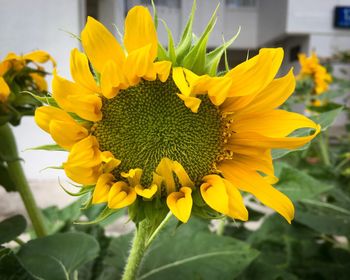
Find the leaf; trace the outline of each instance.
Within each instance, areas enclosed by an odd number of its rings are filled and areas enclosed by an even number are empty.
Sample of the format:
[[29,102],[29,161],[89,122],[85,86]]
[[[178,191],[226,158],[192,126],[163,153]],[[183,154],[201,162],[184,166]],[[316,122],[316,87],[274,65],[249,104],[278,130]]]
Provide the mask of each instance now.
[[167,58],[168,56],[173,65],[174,64],[176,63],[176,58],[174,42],[172,33],[170,29],[168,27],[165,21],[163,20],[161,20],[167,32],[168,36],[168,51]]
[[280,190],[289,197],[292,201],[297,201],[314,198],[320,194],[330,190],[335,187],[332,185],[326,184],[314,178],[303,171],[299,170],[288,165],[284,163],[278,162],[275,164],[280,166],[276,168],[276,170],[280,169],[280,172],[276,172],[276,176],[279,177],[279,181],[276,186]]
[[[339,107],[339,108],[326,112],[319,114],[320,115],[310,117],[310,119],[321,125],[321,130],[324,131],[328,129],[335,121],[336,119],[342,111],[344,107]],[[308,149],[310,145],[310,143],[307,144],[299,148],[293,150],[281,149],[275,149],[272,151],[272,155],[273,159],[277,159],[282,157],[289,153],[297,151],[300,151]],[[309,129],[302,129],[293,133],[291,136],[296,137],[300,137],[304,136],[309,135],[309,134],[311,130]]]
[[324,113],[318,114],[320,115],[310,117],[312,120],[321,125],[322,131],[324,131],[334,123],[336,119],[342,111],[343,110],[343,106],[341,106],[338,108]]
[[32,280],[36,279],[25,269],[24,268],[16,256],[11,250],[7,249],[4,249],[8,251],[1,254],[0,255],[0,279],[5,280]]
[[191,224],[197,220],[192,218],[192,221],[176,229],[174,220],[167,229],[161,232],[159,237],[152,245],[142,263],[138,277],[139,280],[150,279],[154,280],[161,279],[228,279],[233,279],[243,271],[257,256],[258,252],[245,243],[235,239],[227,237],[215,235],[201,230],[197,230],[197,226]]
[[27,149],[28,150],[36,150],[53,151],[68,151],[64,149],[63,148],[56,144],[47,144],[49,145],[44,145],[31,148]]
[[14,239],[25,231],[27,224],[25,218],[21,215],[16,215],[11,217],[0,222],[0,244],[1,244],[14,240]]
[[37,277],[44,279],[57,280],[65,279],[70,280],[75,270],[85,263],[97,257],[99,250],[99,246],[96,240],[87,234],[75,232],[69,232],[67,233],[61,233],[30,241],[21,247],[20,251],[17,255],[23,265],[24,268]]

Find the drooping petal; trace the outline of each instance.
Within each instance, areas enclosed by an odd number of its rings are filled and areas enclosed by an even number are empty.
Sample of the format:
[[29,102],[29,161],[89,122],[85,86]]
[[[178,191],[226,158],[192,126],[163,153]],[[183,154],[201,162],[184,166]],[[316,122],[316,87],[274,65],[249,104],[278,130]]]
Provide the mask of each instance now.
[[193,113],[197,113],[199,109],[199,107],[201,103],[201,99],[197,98],[198,97],[187,96],[183,94],[177,94],[177,95],[180,99],[184,101],[185,106],[190,109]]
[[129,11],[126,17],[125,22],[125,27],[124,44],[129,54],[136,50],[140,49],[150,44],[149,55],[153,63],[157,55],[158,46],[158,42],[156,30],[153,21],[152,17],[147,8],[140,6],[136,6]]
[[72,77],[76,83],[77,83],[89,90],[89,91],[96,92],[96,93],[100,91],[97,86],[94,78],[92,74],[90,69],[88,60],[85,54],[80,52],[76,48],[71,51],[70,64],[70,69]]
[[87,137],[89,133],[87,129],[81,126],[75,122],[68,122],[57,120],[52,120],[50,123],[49,127],[50,133],[52,137],[58,145],[68,150],[70,150],[74,144]]
[[111,188],[115,180],[115,177],[110,173],[105,173],[107,174],[103,174],[98,178],[92,197],[92,203],[94,204],[103,203],[108,201],[108,195]]
[[170,61],[158,61],[160,62],[156,62],[153,64],[156,72],[160,81],[163,82],[164,82],[168,79],[171,69],[171,65],[172,65]]
[[242,63],[234,68],[224,76],[232,78],[232,84],[229,95],[230,97],[239,96],[245,96],[257,93],[264,89],[275,77],[282,62],[283,56],[283,48],[267,48],[265,49],[261,49],[258,55]]
[[124,65],[123,71],[128,81],[129,85],[133,86],[140,82],[141,77],[150,76],[153,74],[155,80],[155,73],[153,65],[153,60],[150,53],[151,49],[151,44],[150,44],[136,50],[129,54]]
[[179,162],[175,161],[173,161],[173,171],[176,175],[178,179],[181,186],[186,187],[192,188],[194,187],[194,183],[192,181],[184,168]]
[[234,161],[224,161],[218,164],[218,168],[222,173],[224,177],[241,190],[251,193],[258,198],[261,202],[270,207],[276,211],[280,214],[290,223],[294,216],[294,207],[292,203],[289,198],[279,191],[274,188],[256,172],[247,170],[238,163]]
[[243,221],[247,221],[248,219],[248,211],[245,206],[243,200],[242,196],[238,189],[229,181],[224,179],[224,181],[223,179],[225,185],[229,200],[229,207],[228,205],[229,211],[227,215],[231,217],[231,218],[238,219]]
[[107,62],[106,62],[105,66],[103,69],[101,76],[101,83],[102,93],[105,97],[110,99],[111,98],[115,97],[118,93],[120,89],[126,89],[129,85],[126,77],[124,74],[122,67],[115,63],[115,62],[111,60]]
[[135,190],[138,195],[147,199],[151,199],[156,193],[158,189],[158,186],[156,184],[152,184],[149,188],[143,188],[140,184],[135,186]]
[[102,73],[104,66],[107,61],[112,60],[118,64],[123,64],[125,57],[124,51],[112,34],[107,30],[105,26],[93,18],[89,16],[86,25],[81,34],[81,38],[83,47],[86,53],[94,68],[97,72]]
[[173,192],[168,195],[167,200],[167,204],[170,210],[181,222],[185,223],[189,220],[192,208],[193,202],[191,194],[192,192],[191,188],[186,187],[182,187],[179,191],[180,192]]
[[68,95],[67,100],[71,105],[75,104],[74,111],[72,111],[82,118],[90,121],[95,122],[100,121],[102,118],[102,114],[101,110],[102,106],[102,101],[100,97],[96,95]]
[[37,50],[23,55],[23,59],[26,60],[28,60],[40,63],[44,63],[50,60],[52,63],[53,67],[56,67],[56,63],[54,59],[52,58],[50,54],[45,51],[41,50]]
[[7,84],[5,80],[4,81],[3,77],[0,77],[0,101],[2,102],[6,101],[10,93],[10,89]]
[[108,207],[112,209],[118,209],[126,207],[132,204],[133,204],[136,199],[137,196],[135,190],[126,183],[122,181],[121,181],[114,183],[111,188],[108,195]]
[[44,77],[38,73],[29,73],[30,77],[32,78],[34,83],[40,91],[47,91],[48,87],[47,88],[47,83]]
[[173,165],[172,161],[168,158],[162,158],[156,169],[156,173],[163,178],[167,192],[168,194],[174,192],[175,190],[175,182],[173,176]]
[[142,169],[138,168],[134,168],[136,169],[130,169],[129,172],[123,172],[122,171],[121,176],[127,179],[131,187],[135,187],[138,185],[140,185],[141,177],[143,172]]
[[115,158],[113,154],[109,151],[103,151],[101,153],[102,169],[103,173],[108,173],[112,171],[117,167],[119,166],[121,162],[120,160]]

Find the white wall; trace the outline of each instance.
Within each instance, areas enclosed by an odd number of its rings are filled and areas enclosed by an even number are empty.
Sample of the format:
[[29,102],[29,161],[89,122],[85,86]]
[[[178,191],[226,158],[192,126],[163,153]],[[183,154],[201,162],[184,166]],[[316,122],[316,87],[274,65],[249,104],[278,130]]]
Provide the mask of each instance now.
[[[38,49],[42,49],[49,52],[58,62],[58,70],[61,75],[69,77],[69,57],[71,48],[78,47],[78,41],[61,30],[66,30],[76,34],[80,33],[82,26],[82,14],[84,14],[84,2],[81,0],[62,0],[58,1],[38,0],[25,1],[21,0],[1,0],[0,17],[0,36],[1,40],[0,49],[0,60],[9,52],[26,53]],[[20,154],[24,161],[24,165],[25,171],[29,179],[56,178],[64,172],[52,171],[45,171],[40,173],[40,170],[48,166],[59,165],[66,160],[66,154],[35,151],[23,151],[28,148],[51,143],[53,143],[50,136],[37,127],[31,117],[26,117],[22,119],[22,124],[14,129]],[[47,64],[48,71],[51,71],[49,64]]]

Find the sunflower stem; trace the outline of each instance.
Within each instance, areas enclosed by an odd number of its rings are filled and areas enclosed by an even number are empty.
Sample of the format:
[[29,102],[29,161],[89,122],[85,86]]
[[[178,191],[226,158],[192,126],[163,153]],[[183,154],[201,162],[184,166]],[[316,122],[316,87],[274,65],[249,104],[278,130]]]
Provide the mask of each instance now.
[[318,141],[321,154],[322,159],[325,165],[327,166],[331,166],[331,164],[329,156],[328,146],[326,141],[323,136],[324,135],[320,135],[319,142]]
[[164,226],[169,220],[171,216],[170,212],[158,226],[154,231],[154,225],[148,219],[144,219],[144,220],[140,222],[135,232],[134,238],[132,242],[131,248],[127,262],[125,266],[123,275],[122,280],[135,280],[143,257],[146,251]]
[[7,170],[10,177],[14,184],[16,191],[18,191],[23,202],[37,237],[42,237],[48,235],[45,228],[42,214],[40,210],[37,206],[36,202],[33,195],[31,191],[18,156],[17,148],[14,135],[10,127],[6,124],[1,126],[0,127],[0,136],[2,143],[0,151],[0,156],[2,160],[6,161],[7,165]]

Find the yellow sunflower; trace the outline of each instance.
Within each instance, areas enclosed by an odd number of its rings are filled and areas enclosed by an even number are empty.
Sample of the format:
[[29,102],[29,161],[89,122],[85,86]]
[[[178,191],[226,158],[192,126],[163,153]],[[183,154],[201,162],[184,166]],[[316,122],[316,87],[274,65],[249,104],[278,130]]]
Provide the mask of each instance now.
[[328,90],[329,86],[329,85],[332,81],[332,76],[328,73],[326,68],[320,64],[319,60],[316,53],[312,52],[311,56],[307,58],[305,54],[299,54],[299,61],[301,68],[300,73],[298,77],[301,79],[306,76],[310,76],[313,80],[314,84],[314,93],[318,95],[322,94],[323,93]]
[[[91,204],[106,203],[106,209],[117,209],[129,207],[131,218],[138,221],[170,210],[181,222],[186,223],[192,214],[214,218],[220,214],[244,221],[248,219],[248,212],[243,202],[241,191],[251,193],[264,204],[274,209],[290,222],[294,215],[293,203],[286,196],[272,186],[275,181],[271,150],[277,148],[293,149],[305,145],[320,131],[320,127],[304,116],[277,109],[294,92],[295,80],[292,71],[281,78],[275,79],[283,58],[283,49],[261,49],[258,55],[244,62],[221,76],[215,76],[218,64],[227,44],[207,54],[206,43],[215,21],[211,20],[203,34],[197,41],[192,41],[192,14],[178,46],[174,47],[171,35],[167,52],[159,43],[155,26],[149,10],[137,5],[128,12],[125,22],[125,32],[122,46],[100,22],[89,17],[80,37],[84,53],[74,49],[71,53],[71,74],[73,82],[55,74],[52,85],[53,91],[52,96],[57,106],[46,106],[36,109],[35,118],[38,125],[52,136],[58,145],[69,151],[69,156],[63,167],[68,177],[82,185],[82,193],[91,192]],[[314,134],[304,137],[290,137],[290,133],[301,128],[311,128]]]

